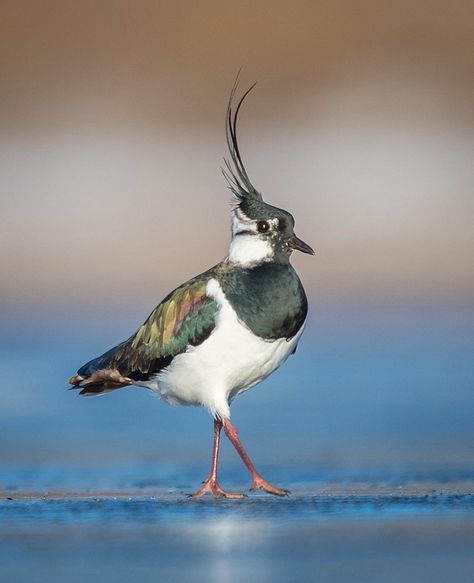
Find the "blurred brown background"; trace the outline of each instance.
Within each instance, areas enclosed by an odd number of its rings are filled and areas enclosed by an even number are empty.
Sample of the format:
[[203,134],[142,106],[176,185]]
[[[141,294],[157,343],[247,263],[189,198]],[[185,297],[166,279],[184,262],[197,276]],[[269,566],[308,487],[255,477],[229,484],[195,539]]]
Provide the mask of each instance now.
[[225,152],[223,120],[228,93],[237,70],[242,67],[242,86],[259,81],[242,114],[240,137],[250,176],[269,202],[290,209],[296,217],[298,234],[318,251],[316,258],[294,257],[312,299],[318,302],[465,302],[472,296],[474,277],[472,262],[473,245],[472,88],[474,57],[472,3],[465,1],[355,2],[331,1],[194,2],[2,1],[0,24],[0,151],[2,215],[0,237],[0,295],[4,310],[14,310],[22,306],[83,305],[138,302],[151,307],[172,287],[224,257],[228,241],[228,193],[219,169]]
[[[296,355],[259,387],[234,404],[232,413],[256,461],[280,468],[282,485],[288,476],[310,468],[314,479],[373,479],[472,479],[474,434],[473,303],[474,280],[473,125],[473,13],[468,1],[251,2],[29,1],[2,2],[0,18],[0,274],[0,467],[1,484],[32,484],[31,489],[81,483],[73,464],[98,464],[100,475],[118,483],[103,467],[143,463],[145,480],[155,475],[169,485],[168,462],[180,476],[202,476],[191,464],[207,467],[211,425],[206,412],[151,403],[147,391],[123,390],[102,399],[80,399],[67,389],[67,380],[80,365],[127,337],[169,290],[225,257],[229,238],[229,193],[220,171],[225,148],[224,117],[229,90],[240,67],[242,89],[258,81],[241,114],[240,141],[251,178],[267,200],[294,213],[298,234],[318,251],[314,258],[295,253],[294,260],[312,304],[307,329]],[[14,468],[25,463],[24,480]]]

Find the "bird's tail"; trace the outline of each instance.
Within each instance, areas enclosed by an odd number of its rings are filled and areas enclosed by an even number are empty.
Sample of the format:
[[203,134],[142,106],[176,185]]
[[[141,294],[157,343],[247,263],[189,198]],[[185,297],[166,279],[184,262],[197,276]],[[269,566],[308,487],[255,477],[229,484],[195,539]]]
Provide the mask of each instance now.
[[125,371],[120,372],[119,368],[122,368],[116,358],[118,352],[122,345],[118,345],[98,357],[91,360],[85,364],[78,370],[76,375],[72,376],[68,383],[72,385],[71,389],[80,389],[80,395],[87,396],[91,396],[105,393],[133,384],[133,380],[129,377]]
[[71,389],[81,389],[80,395],[85,396],[92,396],[108,392],[133,384],[132,379],[123,376],[117,369],[106,368],[97,370],[88,376],[84,376],[77,374],[70,378],[68,383],[72,385]]

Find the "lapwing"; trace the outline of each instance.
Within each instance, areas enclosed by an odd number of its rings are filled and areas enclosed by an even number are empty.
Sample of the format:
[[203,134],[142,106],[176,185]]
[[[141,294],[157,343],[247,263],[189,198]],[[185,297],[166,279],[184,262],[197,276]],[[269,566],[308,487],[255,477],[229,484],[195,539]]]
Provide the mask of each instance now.
[[266,203],[251,182],[242,160],[237,138],[237,122],[242,103],[254,86],[250,87],[234,105],[239,82],[237,78],[231,90],[226,113],[226,136],[229,155],[222,170],[232,194],[230,247],[227,257],[218,264],[176,288],[155,309],[131,337],[81,367],[68,382],[83,395],[98,395],[132,385],[146,388],[158,394],[170,404],[204,406],[214,419],[213,451],[210,472],[200,489],[190,496],[198,498],[208,493],[216,497],[239,498],[244,494],[225,491],[218,482],[217,473],[220,436],[222,428],[249,471],[252,483],[251,490],[261,490],[279,496],[287,496],[288,490],[274,486],[263,478],[254,466],[242,445],[236,427],[230,422],[230,406],[236,397],[265,379],[294,353],[305,326],[308,308],[307,298],[302,284],[289,259],[294,250],[313,255],[313,249],[294,234],[294,217],[289,212]]

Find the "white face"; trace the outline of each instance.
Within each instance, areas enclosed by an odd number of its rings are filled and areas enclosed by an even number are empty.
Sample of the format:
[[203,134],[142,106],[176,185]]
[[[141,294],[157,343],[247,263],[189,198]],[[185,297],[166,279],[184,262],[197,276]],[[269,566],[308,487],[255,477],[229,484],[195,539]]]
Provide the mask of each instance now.
[[278,219],[271,219],[267,221],[258,221],[250,219],[237,207],[232,214],[232,238],[228,257],[231,262],[237,263],[243,266],[270,260],[274,257],[274,251],[271,244],[270,238],[266,236],[260,231],[263,222],[267,223],[268,227],[266,233],[278,227]]

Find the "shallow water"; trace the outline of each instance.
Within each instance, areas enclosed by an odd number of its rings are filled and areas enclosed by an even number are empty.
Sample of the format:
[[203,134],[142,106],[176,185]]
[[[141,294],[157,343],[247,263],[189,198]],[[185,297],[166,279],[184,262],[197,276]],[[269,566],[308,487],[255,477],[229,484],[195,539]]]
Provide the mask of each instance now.
[[141,490],[71,494],[67,492],[30,493],[10,492],[0,502],[0,560],[2,581],[30,581],[127,581],[134,577],[142,581],[292,581],[296,579],[338,582],[353,581],[471,581],[474,567],[474,482],[448,483],[413,483],[399,486],[348,482],[328,484],[294,484],[292,496],[281,499],[255,493],[242,500],[190,500],[180,491],[168,492],[147,486]]
[[262,493],[251,493],[246,499],[237,501],[225,499],[215,500],[208,497],[191,501],[186,493],[158,493],[147,496],[140,492],[110,493],[95,492],[87,496],[67,493],[56,493],[40,496],[34,493],[9,496],[0,501],[2,521],[1,531],[14,528],[23,531],[68,525],[72,521],[75,526],[85,525],[96,526],[132,525],[147,526],[170,520],[181,521],[230,517],[241,520],[282,521],[286,523],[323,522],[334,517],[346,519],[378,518],[412,516],[451,517],[470,517],[474,509],[474,484],[462,484],[454,489],[450,486],[440,489],[430,484],[419,484],[412,488],[385,488],[363,484],[342,487],[327,484],[324,489],[294,488],[291,495],[282,499],[270,497]]

